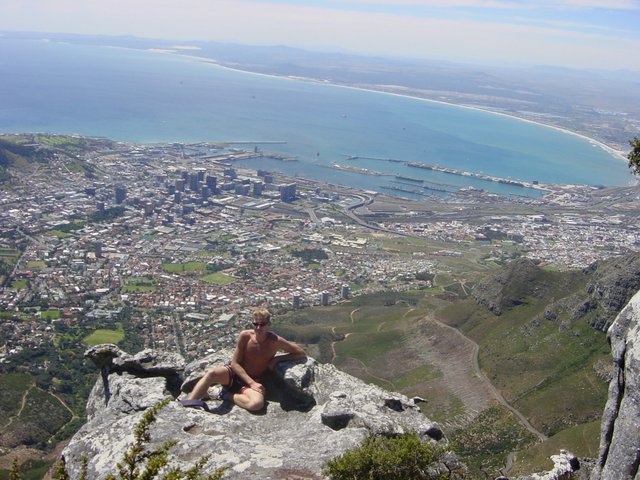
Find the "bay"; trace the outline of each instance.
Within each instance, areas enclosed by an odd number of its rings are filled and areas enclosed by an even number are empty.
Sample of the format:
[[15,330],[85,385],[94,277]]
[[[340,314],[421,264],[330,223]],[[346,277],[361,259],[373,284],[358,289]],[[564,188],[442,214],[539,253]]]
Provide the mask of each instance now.
[[[487,112],[377,92],[230,70],[203,59],[150,51],[17,39],[0,38],[0,132],[29,132],[76,133],[138,143],[218,141],[281,141],[287,143],[259,147],[297,157],[298,162],[282,162],[267,158],[245,161],[243,165],[394,194],[413,195],[388,188],[415,190],[416,186],[395,176],[419,178],[436,190],[452,190],[466,185],[506,194],[539,195],[535,190],[407,166],[404,162],[419,162],[505,178],[546,183],[625,185],[633,180],[624,162],[594,142],[559,130]],[[387,176],[374,176],[328,168],[334,163],[373,170]]]

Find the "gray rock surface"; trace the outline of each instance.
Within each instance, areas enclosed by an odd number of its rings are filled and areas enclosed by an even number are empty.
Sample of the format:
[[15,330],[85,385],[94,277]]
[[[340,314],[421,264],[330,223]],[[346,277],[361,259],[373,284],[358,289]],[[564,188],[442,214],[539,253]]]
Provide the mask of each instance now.
[[[370,434],[394,434],[415,431],[428,441],[447,443],[441,428],[421,414],[414,401],[400,394],[388,392],[309,358],[303,361],[280,363],[276,374],[269,374],[262,380],[268,390],[266,409],[256,414],[248,412],[226,402],[207,400],[211,412],[181,407],[178,402],[172,402],[158,413],[156,422],[152,425],[150,447],[156,447],[168,440],[176,440],[177,444],[170,450],[171,464],[187,469],[205,454],[211,455],[206,472],[225,466],[230,468],[225,479],[321,479],[323,465],[329,459],[357,446]],[[140,420],[145,410],[162,399],[185,395],[210,365],[228,361],[231,352],[222,351],[186,366],[181,359],[150,351],[131,356],[113,346],[103,346],[88,353],[89,358],[96,358],[106,375],[96,383],[88,402],[88,423],[79,430],[63,452],[71,478],[78,478],[82,456],[87,454],[89,478],[99,480],[111,472],[133,440],[133,430]],[[456,467],[457,458],[451,454],[443,460]],[[218,387],[214,387],[209,395],[214,398]],[[182,381],[176,386],[175,377]]]
[[603,415],[601,431],[599,458],[591,479],[596,480],[636,480],[640,479],[639,465],[640,461],[640,292],[638,292],[620,313],[608,331],[608,338],[611,345],[615,371],[614,377],[610,383],[608,400]]

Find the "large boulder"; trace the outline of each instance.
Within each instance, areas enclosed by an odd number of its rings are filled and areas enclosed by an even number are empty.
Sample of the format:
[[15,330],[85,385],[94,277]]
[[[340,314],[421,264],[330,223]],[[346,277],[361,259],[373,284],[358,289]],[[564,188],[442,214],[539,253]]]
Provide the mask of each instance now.
[[[150,449],[170,440],[178,441],[170,452],[171,465],[187,469],[206,454],[211,456],[204,473],[209,473],[220,467],[230,467],[224,478],[321,479],[324,462],[358,445],[369,435],[393,435],[411,431],[416,432],[429,442],[446,443],[446,438],[438,425],[424,416],[414,402],[406,397],[363,382],[328,365],[309,359],[279,363],[277,372],[268,375],[262,380],[268,390],[266,407],[261,412],[251,413],[226,402],[208,399],[209,412],[183,407],[175,400],[159,411],[151,429]],[[167,361],[166,354],[147,351],[135,362],[131,356],[112,347],[97,349],[107,354],[91,356],[99,359],[104,375],[96,384],[88,401],[89,421],[75,435],[63,453],[71,479],[79,476],[83,454],[88,458],[88,477],[97,480],[103,479],[115,466],[133,440],[133,431],[147,409],[162,399],[183,398],[210,364],[228,361],[231,352],[222,351],[188,365],[180,361]],[[458,466],[456,456],[448,456],[452,468]],[[180,378],[182,382],[175,389],[175,378]],[[210,392],[210,397],[215,398],[216,386]]]
[[592,476],[592,480],[631,480],[640,478],[639,468],[640,460],[640,290],[620,313],[608,331],[608,338],[611,345],[615,371],[609,386],[609,394],[602,421],[599,456],[597,464]]

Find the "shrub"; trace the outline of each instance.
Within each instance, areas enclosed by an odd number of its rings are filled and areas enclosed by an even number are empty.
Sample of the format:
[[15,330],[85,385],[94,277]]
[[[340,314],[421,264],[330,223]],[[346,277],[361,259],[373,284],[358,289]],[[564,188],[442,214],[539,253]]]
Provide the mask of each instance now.
[[[448,454],[447,448],[423,442],[417,434],[410,433],[392,437],[372,436],[365,440],[362,445],[327,462],[323,472],[333,480],[385,480],[389,479],[400,480],[427,480],[466,479],[466,468],[456,461],[456,469],[442,462],[444,456]],[[453,460],[453,455],[447,460]]]

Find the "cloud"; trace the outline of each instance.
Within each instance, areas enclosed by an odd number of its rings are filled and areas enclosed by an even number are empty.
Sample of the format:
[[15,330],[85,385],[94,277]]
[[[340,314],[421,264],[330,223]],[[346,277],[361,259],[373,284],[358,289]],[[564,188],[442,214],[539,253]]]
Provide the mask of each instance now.
[[[183,42],[194,40],[213,40],[252,44],[281,44],[299,47],[383,55],[498,63],[540,63],[581,67],[620,68],[624,67],[640,70],[640,41],[636,33],[628,34],[623,27],[598,23],[593,17],[557,17],[542,15],[530,16],[514,9],[501,16],[463,9],[450,15],[415,14],[396,9],[363,10],[355,5],[388,5],[380,0],[348,0],[340,3],[341,8],[332,8],[334,1],[292,3],[251,0],[135,0],[46,0],[23,0],[9,3],[3,10],[0,29],[136,36],[167,39]],[[453,5],[493,8],[517,6],[529,8],[548,4],[545,2],[531,2],[472,0],[400,0],[392,5],[448,6]],[[592,0],[560,0],[552,4],[566,8],[592,8],[605,3]],[[611,0],[605,4],[619,9],[629,5],[637,7],[638,2]]]

